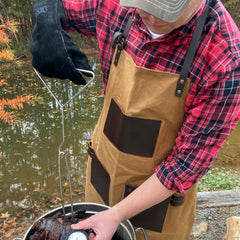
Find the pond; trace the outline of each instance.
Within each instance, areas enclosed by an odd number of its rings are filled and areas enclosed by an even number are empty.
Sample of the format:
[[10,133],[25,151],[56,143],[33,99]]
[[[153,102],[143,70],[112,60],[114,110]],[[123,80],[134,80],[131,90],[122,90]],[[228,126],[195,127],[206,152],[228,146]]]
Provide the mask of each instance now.
[[[30,94],[37,97],[35,102],[28,104],[24,104],[24,108],[17,111],[18,117],[21,121],[17,124],[12,126],[6,124],[1,121],[0,136],[0,145],[3,158],[0,158],[0,214],[7,213],[12,216],[16,216],[24,211],[24,218],[34,218],[38,213],[37,209],[45,209],[59,206],[58,163],[57,165],[58,153],[58,149],[63,137],[62,133],[61,112],[55,101],[34,72],[30,62],[24,62],[19,65],[14,64],[1,66],[0,79],[5,79],[8,84],[1,87],[0,99],[10,99]],[[62,150],[69,150],[67,156],[72,178],[72,187],[74,195],[74,201],[83,201],[83,193],[84,189],[87,154],[86,149],[99,115],[103,102],[102,84],[98,64],[95,72],[96,76],[94,81],[76,98],[72,102],[68,104],[64,111],[65,141]],[[44,78],[60,102],[64,103],[78,91],[80,87],[69,81]],[[67,182],[67,173],[62,169],[62,179],[64,186]],[[66,185],[65,191],[69,191]],[[70,199],[66,197],[66,203]]]
[[[42,215],[44,211],[60,206],[60,197],[58,179],[58,166],[57,162],[58,154],[58,147],[62,140],[62,136],[61,113],[53,98],[39,79],[34,72],[30,62],[27,61],[20,64],[6,64],[1,66],[0,79],[6,79],[8,84],[1,88],[0,99],[6,98],[11,99],[17,96],[24,96],[30,94],[37,97],[35,101],[30,104],[24,104],[24,108],[17,111],[20,120],[18,124],[11,126],[1,121],[0,136],[0,145],[3,158],[0,158],[0,216],[7,213],[10,216],[16,217],[21,221],[28,220],[30,224],[35,219]],[[103,97],[100,68],[96,63],[96,77],[93,83],[88,87],[75,99],[68,105],[64,112],[65,118],[65,143],[63,147],[70,152],[67,155],[71,172],[73,195],[74,202],[79,202],[84,201],[84,193],[85,175],[87,159],[87,146],[100,113],[103,103]],[[240,170],[240,140],[239,136],[240,128],[239,124],[224,145],[214,165],[228,169]],[[51,79],[44,78],[61,102],[65,102],[78,91],[79,87],[68,81]],[[67,173],[63,171],[63,178],[64,194],[66,202],[69,202],[68,194]],[[92,66],[95,61],[95,55],[90,58]]]

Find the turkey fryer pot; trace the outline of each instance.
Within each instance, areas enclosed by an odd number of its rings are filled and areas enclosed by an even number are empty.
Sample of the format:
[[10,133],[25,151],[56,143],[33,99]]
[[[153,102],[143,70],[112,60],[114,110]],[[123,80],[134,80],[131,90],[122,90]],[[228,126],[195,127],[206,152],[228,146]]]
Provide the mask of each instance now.
[[[134,229],[130,221],[126,219],[126,221],[121,222],[117,229],[116,234],[118,236],[117,239],[113,238],[111,239],[114,240],[137,240],[136,232],[138,231],[142,231],[146,240],[148,240],[145,230],[141,228]],[[85,210],[87,214],[92,215],[98,212],[106,210],[111,208],[105,205],[94,203],[90,203],[84,202],[82,203],[75,203],[73,204],[73,208],[74,212],[80,210]],[[31,230],[35,223],[39,221],[40,219],[48,217],[52,217],[54,215],[59,214],[63,214],[63,211],[62,207],[60,207],[48,212],[44,215],[39,218],[27,231],[23,239],[24,240],[29,240],[31,235]],[[65,213],[67,214],[71,214],[71,205],[65,205]]]

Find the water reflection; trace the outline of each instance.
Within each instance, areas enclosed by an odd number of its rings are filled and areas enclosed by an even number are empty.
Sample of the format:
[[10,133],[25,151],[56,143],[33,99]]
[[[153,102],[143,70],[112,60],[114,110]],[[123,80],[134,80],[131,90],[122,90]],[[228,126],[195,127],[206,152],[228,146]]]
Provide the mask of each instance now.
[[[23,120],[19,125],[9,126],[1,121],[0,138],[0,143],[1,149],[4,158],[0,160],[0,186],[1,191],[0,200],[1,213],[8,213],[16,216],[21,210],[27,208],[32,209],[34,206],[43,208],[56,207],[58,201],[54,207],[54,200],[59,196],[58,175],[57,168],[58,146],[62,142],[61,113],[55,101],[35,74],[30,63],[24,63],[20,66],[12,66],[6,65],[1,73],[0,79],[5,78],[9,84],[1,93],[0,98],[13,98],[19,95],[25,95],[30,94],[43,97],[43,104],[37,104],[34,106],[25,104],[20,116]],[[96,78],[92,84],[81,93],[78,97],[68,104],[64,111],[65,119],[65,145],[62,147],[70,152],[67,156],[69,161],[72,175],[73,189],[77,189],[74,200],[78,202],[83,200],[83,194],[80,194],[84,189],[87,153],[87,145],[91,137],[93,129],[97,121],[103,101],[102,88],[100,77],[100,69],[96,68]],[[78,91],[79,87],[68,81],[46,79],[47,82],[61,102],[65,102]],[[24,211],[26,214],[25,218],[36,217],[34,211]],[[66,174],[62,180],[67,182]]]

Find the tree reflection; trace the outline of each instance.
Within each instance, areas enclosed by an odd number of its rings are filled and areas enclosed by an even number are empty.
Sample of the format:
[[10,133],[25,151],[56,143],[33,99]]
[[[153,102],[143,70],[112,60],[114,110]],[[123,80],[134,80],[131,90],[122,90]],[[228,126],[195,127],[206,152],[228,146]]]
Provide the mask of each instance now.
[[[29,94],[43,97],[43,102],[35,105],[25,106],[21,114],[22,122],[17,125],[9,126],[6,124],[1,124],[0,135],[0,144],[4,158],[0,160],[0,186],[2,194],[0,196],[1,213],[8,212],[14,215],[24,207],[46,204],[52,195],[59,196],[59,192],[57,166],[58,147],[62,140],[61,117],[61,113],[55,101],[34,73],[30,63],[25,63],[20,66],[6,66],[0,74],[0,78],[5,78],[9,84],[0,95],[0,99],[5,96],[12,97],[23,94]],[[72,175],[72,182],[73,188],[83,188],[85,180],[85,176],[87,156],[87,145],[102,108],[103,98],[97,96],[102,95],[102,84],[100,78],[100,69],[96,70],[97,76],[93,84],[86,89],[72,102],[68,105],[64,111],[65,119],[65,142],[63,149],[69,150],[68,158]],[[46,79],[52,90],[61,101],[65,102],[78,91],[78,87],[67,80],[63,81],[62,80]],[[66,181],[67,172],[63,172],[63,181]]]

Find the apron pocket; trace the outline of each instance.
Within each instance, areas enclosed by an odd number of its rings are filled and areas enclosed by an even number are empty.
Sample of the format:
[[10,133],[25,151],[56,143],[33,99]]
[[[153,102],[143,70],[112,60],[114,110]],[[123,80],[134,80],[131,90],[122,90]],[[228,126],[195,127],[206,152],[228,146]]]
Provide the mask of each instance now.
[[[130,221],[133,225],[137,227],[141,227],[145,229],[147,229],[158,232],[161,232],[164,222],[166,216],[167,210],[169,204],[170,198],[168,198],[162,202],[142,212],[130,219]],[[125,197],[138,187],[135,187],[126,185],[125,189],[125,193],[124,197]]]
[[161,120],[155,120],[131,117],[124,115],[120,108],[112,98],[110,105],[106,121],[104,127],[104,133],[110,141],[118,150],[128,154],[132,154],[145,157],[152,157],[155,147],[161,124]]
[[91,183],[94,187],[105,203],[107,206],[109,203],[109,199],[108,201],[109,195],[110,177],[108,173],[103,166],[96,156],[95,152],[91,146],[91,143],[89,143],[88,150],[88,152],[92,160],[91,163]]

